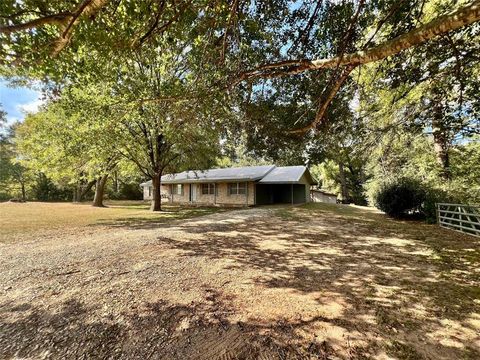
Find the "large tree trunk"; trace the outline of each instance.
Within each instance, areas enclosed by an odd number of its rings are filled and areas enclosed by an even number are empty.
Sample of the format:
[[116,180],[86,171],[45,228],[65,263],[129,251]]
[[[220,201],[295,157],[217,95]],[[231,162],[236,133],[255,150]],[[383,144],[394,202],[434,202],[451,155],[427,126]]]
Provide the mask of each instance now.
[[443,179],[447,180],[451,179],[450,162],[448,148],[449,150],[449,143],[447,134],[447,130],[443,125],[442,118],[438,116],[441,114],[436,113],[432,122],[432,131],[434,143],[434,149],[436,156],[437,161],[441,168],[440,174]]
[[339,164],[339,175],[341,187],[342,204],[343,203],[349,203],[349,197],[348,190],[345,173],[344,165],[341,161]]
[[433,143],[433,147],[437,161],[440,166],[440,175],[444,180],[448,180],[451,178],[450,165],[450,159],[448,154],[448,150],[450,147],[450,143],[448,134],[449,132],[448,125],[445,124],[444,112],[441,104],[440,99],[437,99],[432,109],[432,127]]
[[161,211],[161,173],[157,173],[152,179],[152,199],[150,211]]
[[106,174],[96,180],[96,184],[95,193],[93,204],[94,207],[104,207],[103,201],[105,186],[108,178],[108,174]]

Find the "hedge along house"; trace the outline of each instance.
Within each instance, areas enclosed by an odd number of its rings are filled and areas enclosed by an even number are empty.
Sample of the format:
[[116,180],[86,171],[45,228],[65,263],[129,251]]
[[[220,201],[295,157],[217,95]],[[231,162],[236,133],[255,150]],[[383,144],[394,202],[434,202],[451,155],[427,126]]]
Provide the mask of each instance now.
[[[186,171],[181,173],[164,175],[161,179],[161,190],[162,202],[207,205],[227,205],[246,206],[287,203],[296,204],[310,202],[310,186],[315,184],[308,169],[302,166],[277,167],[273,165],[261,166],[215,169],[197,171]],[[144,200],[152,200],[152,182],[148,181],[139,185],[143,188]]]

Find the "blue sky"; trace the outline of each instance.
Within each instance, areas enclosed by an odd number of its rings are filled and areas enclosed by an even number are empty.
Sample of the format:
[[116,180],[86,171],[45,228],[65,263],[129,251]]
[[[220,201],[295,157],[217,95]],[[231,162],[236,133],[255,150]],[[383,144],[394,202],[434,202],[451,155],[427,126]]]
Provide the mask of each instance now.
[[8,123],[24,119],[25,112],[35,112],[42,103],[41,98],[41,92],[25,87],[18,87],[12,88],[7,86],[8,83],[4,80],[0,78],[0,102],[3,108],[3,110],[7,112],[7,119]]

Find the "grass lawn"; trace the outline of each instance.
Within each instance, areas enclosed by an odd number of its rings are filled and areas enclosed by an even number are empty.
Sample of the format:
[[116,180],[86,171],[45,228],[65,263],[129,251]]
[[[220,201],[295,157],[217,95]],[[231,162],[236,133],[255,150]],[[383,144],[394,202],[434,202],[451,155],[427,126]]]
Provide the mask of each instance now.
[[95,209],[87,205],[30,203],[24,204],[0,204],[1,228],[16,236],[0,245],[0,358],[50,358],[255,359],[403,359],[412,360],[443,359],[480,359],[480,239],[416,221],[396,221],[371,208],[327,204],[263,207],[222,212],[216,208],[172,208],[161,214],[148,213],[148,204],[118,202],[105,209]]
[[106,201],[104,209],[92,207],[90,202],[80,203],[63,203],[35,202],[20,203],[8,202],[0,203],[0,242],[10,242],[20,240],[25,237],[42,231],[55,230],[64,231],[73,228],[98,225],[115,226],[154,226],[171,220],[188,218],[205,215],[225,210],[218,207],[183,207],[164,205],[162,212],[149,212],[150,203],[142,201]]

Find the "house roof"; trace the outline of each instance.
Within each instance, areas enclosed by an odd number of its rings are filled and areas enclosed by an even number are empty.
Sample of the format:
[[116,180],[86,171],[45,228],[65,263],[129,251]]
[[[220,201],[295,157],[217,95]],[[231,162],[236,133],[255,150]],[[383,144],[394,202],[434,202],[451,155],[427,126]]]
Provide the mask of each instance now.
[[285,167],[276,167],[260,180],[259,183],[272,183],[270,184],[279,183],[295,183],[299,182],[304,174],[306,175],[306,180],[311,184],[315,183],[312,178],[308,170],[305,166],[287,166]]
[[[230,168],[213,169],[203,170],[186,171],[174,174],[168,174],[161,177],[161,183],[165,184],[192,183],[234,181],[258,181],[262,183],[293,183],[298,182],[306,171],[307,181],[312,184],[314,183],[307,168],[303,166],[277,167],[274,165],[266,165],[264,166],[236,167]],[[141,184],[141,186],[151,186],[151,180]],[[274,176],[270,176],[273,172]]]

